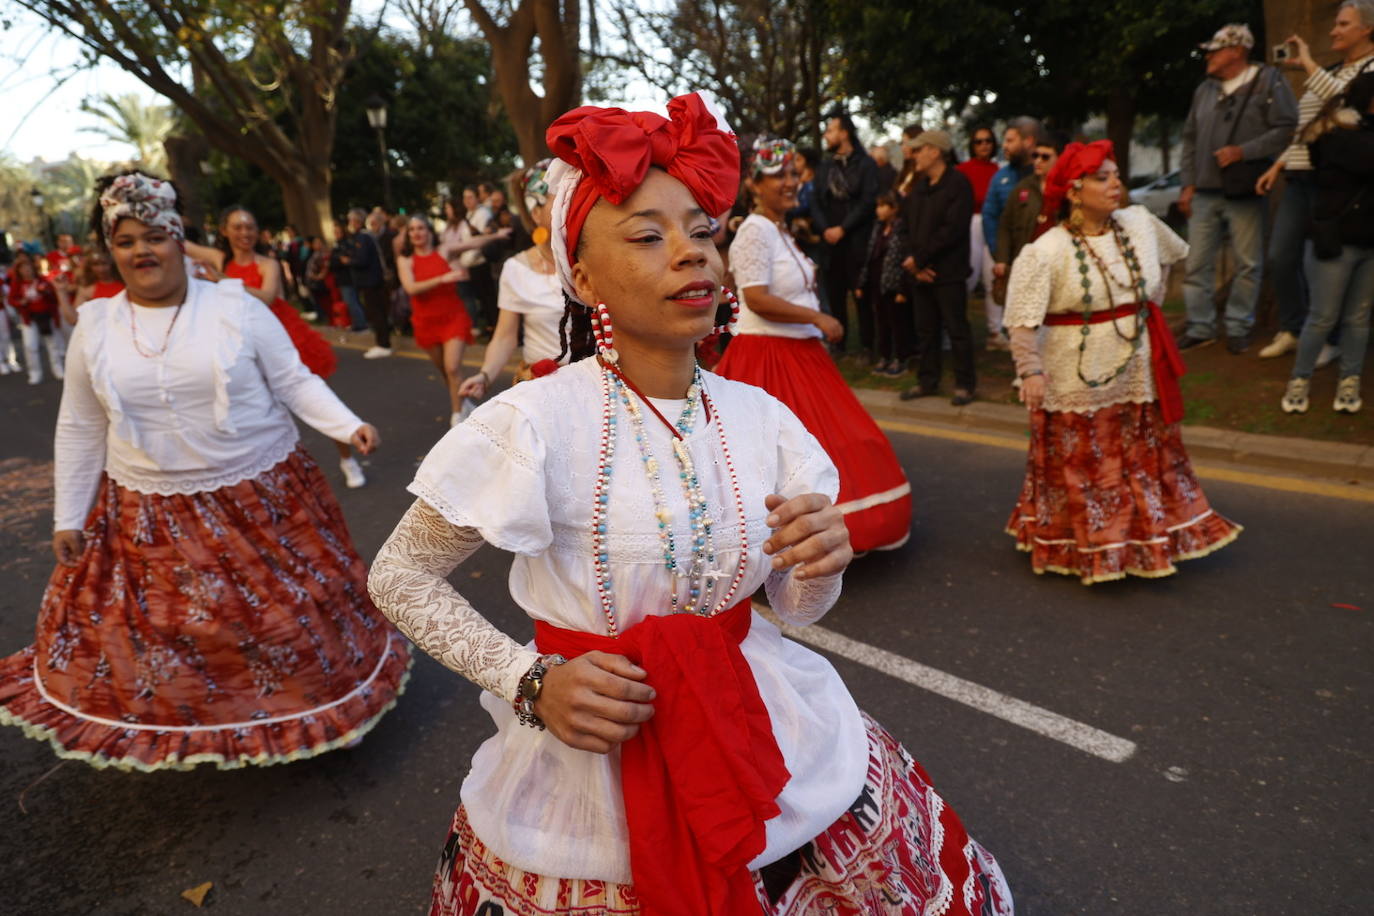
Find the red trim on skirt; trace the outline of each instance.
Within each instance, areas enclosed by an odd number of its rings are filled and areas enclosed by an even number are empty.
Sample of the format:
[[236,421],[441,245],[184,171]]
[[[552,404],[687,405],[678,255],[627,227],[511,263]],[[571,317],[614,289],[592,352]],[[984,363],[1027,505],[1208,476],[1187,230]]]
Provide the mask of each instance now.
[[913,512],[910,485],[889,441],[851,391],[820,339],[799,339],[751,334],[734,337],[715,371],[719,375],[762,388],[789,407],[810,433],[815,436],[839,470],[840,488],[837,502],[843,510],[855,552],[900,547],[909,537]]
[[0,661],[0,723],[20,726],[29,737],[48,740],[58,755],[128,770],[185,769],[210,761],[222,769],[283,762],[315,755],[355,741],[372,728],[402,692],[410,663],[409,647],[374,607],[366,590],[366,568],[354,549],[340,510],[315,462],[298,446],[287,458],[259,476],[210,492],[164,496],[129,490],[104,477],[85,527],[85,546],[76,566],[56,566],[43,597],[33,645]]
[[1116,404],[1090,413],[1031,411],[1031,440],[1023,489],[1006,528],[1017,540],[1018,549],[1029,552],[1035,573],[1053,572],[1077,576],[1086,584],[1134,576],[1161,577],[1176,572],[1175,562],[1204,556],[1232,542],[1243,529],[1212,510],[1193,471],[1177,425],[1164,423],[1157,402]]
[[[752,873],[760,912],[766,916],[928,916],[1011,916],[1014,904],[996,859],[969,836],[959,818],[932,787],[928,775],[892,735],[865,714],[870,753],[868,774],[863,791],[848,812],[794,855],[798,870],[791,883],[770,900],[761,872]],[[547,877],[513,867],[496,856],[472,831],[462,806],[458,808],[434,878],[430,916],[481,916],[490,912],[511,916],[641,916],[644,912],[632,886],[596,880]]]

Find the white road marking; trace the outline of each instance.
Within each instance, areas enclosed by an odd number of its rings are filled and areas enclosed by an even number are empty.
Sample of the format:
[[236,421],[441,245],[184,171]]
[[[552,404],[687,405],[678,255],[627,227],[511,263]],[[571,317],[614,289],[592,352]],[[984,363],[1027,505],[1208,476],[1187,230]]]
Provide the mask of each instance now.
[[795,627],[782,623],[769,607],[755,602],[754,609],[779,626],[786,637],[814,646],[1003,720],[1110,762],[1123,763],[1136,753],[1137,745],[1133,742],[1013,697],[882,649],[852,639],[819,626]]

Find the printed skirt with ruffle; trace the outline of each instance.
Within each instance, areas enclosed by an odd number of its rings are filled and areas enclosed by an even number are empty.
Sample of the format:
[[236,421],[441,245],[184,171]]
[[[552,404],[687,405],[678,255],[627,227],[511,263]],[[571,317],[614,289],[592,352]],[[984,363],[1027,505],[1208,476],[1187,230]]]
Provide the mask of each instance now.
[[0,661],[0,723],[18,726],[30,737],[48,741],[59,756],[126,770],[186,769],[208,762],[222,769],[272,764],[310,757],[360,740],[394,704],[409,674],[410,647],[373,606],[366,588],[366,568],[353,547],[341,512],[316,464],[299,445],[284,460],[257,476],[208,492],[162,495],[133,491],[105,477],[84,529],[85,545],[76,565],[55,568],[42,601],[34,644]]

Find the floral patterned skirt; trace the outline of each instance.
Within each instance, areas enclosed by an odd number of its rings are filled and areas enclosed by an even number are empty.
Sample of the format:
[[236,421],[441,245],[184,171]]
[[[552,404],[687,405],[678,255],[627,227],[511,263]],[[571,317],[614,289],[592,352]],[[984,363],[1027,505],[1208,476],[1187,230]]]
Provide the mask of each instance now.
[[409,645],[374,608],[366,589],[366,569],[352,546],[342,514],[316,464],[299,446],[286,459],[256,477],[209,492],[163,496],[132,491],[105,477],[85,527],[85,547],[75,566],[56,566],[43,597],[33,645],[0,661],[0,723],[20,726],[28,736],[49,741],[59,756],[127,770],[186,769],[208,761],[223,769],[306,758],[357,741],[393,706],[408,676]]
[[[1012,897],[995,859],[968,835],[956,814],[933,789],[926,773],[889,732],[865,715],[870,751],[868,777],[858,800],[830,828],[794,854],[754,874],[762,916],[1012,916]],[[523,871],[502,861],[475,836],[460,805],[434,879],[431,916],[541,916],[564,913],[579,916],[617,916],[643,913],[632,886],[593,880],[553,878]]]
[[1031,553],[1032,568],[1038,574],[1046,571],[1078,576],[1085,585],[1135,575],[1160,578],[1176,572],[1175,562],[1205,556],[1232,542],[1243,528],[1213,511],[1193,472],[1177,424],[1164,424],[1157,402],[1116,404],[1090,413],[1031,411],[1031,439],[1024,485],[1006,530],[1016,538],[1018,549]]

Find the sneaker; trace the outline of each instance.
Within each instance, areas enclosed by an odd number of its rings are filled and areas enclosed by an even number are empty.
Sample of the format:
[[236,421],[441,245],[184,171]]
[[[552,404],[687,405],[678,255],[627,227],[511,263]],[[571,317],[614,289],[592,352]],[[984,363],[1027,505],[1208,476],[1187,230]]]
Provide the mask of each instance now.
[[963,389],[956,389],[950,402],[952,406],[959,407],[972,403],[975,399],[974,394],[970,391]]
[[1323,369],[1330,365],[1338,359],[1341,354],[1340,347],[1326,342],[1323,346],[1317,358],[1315,365],[1315,369]]
[[1286,413],[1307,413],[1309,406],[1310,379],[1292,378],[1288,381],[1286,389],[1281,401],[1282,410]]
[[903,362],[894,359],[889,362],[885,375],[890,378],[899,378],[906,374],[907,370]]
[[1228,335],[1226,341],[1226,348],[1228,353],[1232,355],[1239,355],[1246,352],[1251,342],[1250,336],[1247,333],[1242,335]]
[[302,318],[308,322],[316,322],[319,318],[319,312],[311,310],[313,311],[308,311],[302,312]]
[[1259,358],[1266,359],[1274,358],[1296,350],[1298,343],[1298,336],[1288,331],[1279,331],[1270,343],[1261,349],[1258,353]]
[[0,376],[8,375],[11,370],[9,365],[7,361],[0,360]]
[[383,347],[375,345],[363,353],[363,358],[368,359],[375,359],[388,357],[393,354],[393,350],[389,347]]
[[350,457],[341,459],[340,466],[345,478],[346,486],[351,489],[360,488],[366,484],[366,478],[362,469],[356,458]]
[[889,373],[889,362],[886,360],[878,360],[870,371],[870,374],[876,376],[887,376]]
[[932,388],[927,388],[918,384],[902,391],[899,396],[900,400],[910,400],[937,395],[938,391]]
[[42,383],[43,379],[43,374],[41,369],[28,371],[28,385],[37,385]]
[[985,347],[988,352],[995,352],[999,351],[1003,352],[1010,351],[1010,340],[1003,334],[1000,333],[995,335],[990,335],[987,339]]
[[1344,377],[1338,382],[1336,395],[1333,404],[1333,409],[1338,412],[1353,413],[1359,412],[1362,408],[1362,400],[1360,394],[1360,376],[1354,375]]
[[1215,343],[1215,338],[1211,337],[1204,338],[1195,336],[1191,334],[1186,334],[1177,339],[1177,346],[1180,351],[1204,347]]

